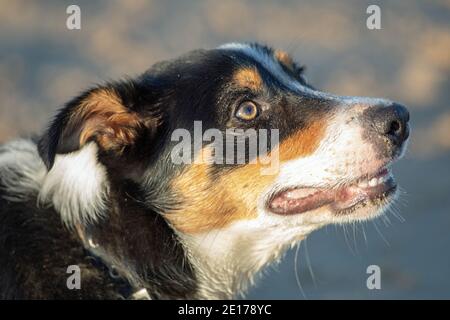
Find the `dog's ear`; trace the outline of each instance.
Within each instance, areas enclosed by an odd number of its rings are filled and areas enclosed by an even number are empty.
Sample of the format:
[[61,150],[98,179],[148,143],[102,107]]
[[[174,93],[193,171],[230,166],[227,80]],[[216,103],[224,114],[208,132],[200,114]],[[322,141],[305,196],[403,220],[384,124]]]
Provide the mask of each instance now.
[[52,167],[57,154],[64,154],[79,150],[89,142],[95,142],[100,151],[119,156],[128,148],[132,148],[140,136],[150,137],[155,134],[160,121],[158,116],[147,111],[139,105],[141,99],[135,86],[130,82],[111,85],[101,86],[88,90],[80,96],[72,100],[58,113],[39,143],[39,153],[49,169]]

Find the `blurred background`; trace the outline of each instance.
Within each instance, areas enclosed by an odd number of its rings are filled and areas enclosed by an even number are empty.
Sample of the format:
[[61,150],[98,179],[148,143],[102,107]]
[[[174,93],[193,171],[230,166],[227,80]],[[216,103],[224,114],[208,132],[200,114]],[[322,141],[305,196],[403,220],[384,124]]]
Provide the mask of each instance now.
[[[137,75],[158,60],[171,58],[189,50],[202,47],[211,48],[230,41],[260,41],[285,50],[306,66],[308,80],[318,88],[338,94],[384,97],[400,101],[410,108],[412,120],[412,138],[405,159],[395,166],[395,172],[402,188],[402,196],[388,218],[356,226],[330,226],[313,234],[297,249],[289,252],[279,265],[269,268],[247,297],[300,299],[355,298],[367,299],[392,298],[450,298],[450,0],[421,1],[417,0],[385,1],[340,0],[288,1],[137,1],[14,1],[0,0],[0,143],[18,136],[41,131],[58,107],[82,90],[95,83],[128,75]],[[67,30],[66,25],[66,7],[75,3],[81,7],[81,30]],[[368,30],[366,26],[366,9],[372,3],[381,7],[381,30]],[[381,290],[368,290],[366,285],[368,265],[378,265],[381,269]]]

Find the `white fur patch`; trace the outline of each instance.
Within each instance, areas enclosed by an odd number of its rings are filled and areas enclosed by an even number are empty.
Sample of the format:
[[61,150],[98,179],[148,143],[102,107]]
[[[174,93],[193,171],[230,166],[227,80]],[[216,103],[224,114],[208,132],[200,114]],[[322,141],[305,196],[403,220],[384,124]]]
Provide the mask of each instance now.
[[102,217],[107,206],[107,198],[109,191],[109,186],[107,178],[106,168],[98,162],[97,155],[97,146],[93,143],[88,144],[79,151],[64,155],[57,155],[53,166],[46,176],[39,194],[39,203],[43,204],[51,202],[55,208],[61,215],[63,222],[70,226],[78,223],[83,224],[93,223],[97,221]]
[[307,235],[322,225],[307,225],[295,220],[303,218],[299,216],[291,217],[291,219],[279,216],[269,215],[262,213],[256,219],[236,222],[226,228],[213,230],[202,234],[189,235],[181,234],[180,236],[189,256],[189,260],[195,268],[199,286],[197,299],[230,299],[246,292],[249,286],[254,284],[255,276],[265,267],[271,263],[279,261],[288,248],[296,244]]
[[80,151],[65,155],[57,155],[53,168],[49,172],[38,153],[36,142],[26,139],[20,139],[0,146],[0,180],[5,189],[2,197],[8,200],[17,202],[30,200],[37,197],[39,204],[45,206],[52,205],[60,214],[63,222],[68,225],[92,223],[98,220],[105,210],[109,186],[107,181],[106,170],[97,160],[97,146],[92,143],[87,145]]
[[45,166],[38,153],[36,144],[32,140],[22,139],[7,143],[7,144],[0,146],[0,179],[5,188],[4,198],[10,201],[26,201],[33,197],[38,193],[45,178],[47,171]]

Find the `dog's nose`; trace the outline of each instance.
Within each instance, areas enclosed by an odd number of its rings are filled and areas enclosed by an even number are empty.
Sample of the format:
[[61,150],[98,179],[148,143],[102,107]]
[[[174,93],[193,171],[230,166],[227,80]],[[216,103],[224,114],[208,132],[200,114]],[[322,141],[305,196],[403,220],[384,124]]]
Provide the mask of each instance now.
[[408,138],[409,134],[409,128],[408,124],[409,120],[409,112],[402,104],[394,103],[387,106],[375,106],[371,111],[371,120],[373,127],[375,131],[383,136],[387,137],[394,145],[399,146]]

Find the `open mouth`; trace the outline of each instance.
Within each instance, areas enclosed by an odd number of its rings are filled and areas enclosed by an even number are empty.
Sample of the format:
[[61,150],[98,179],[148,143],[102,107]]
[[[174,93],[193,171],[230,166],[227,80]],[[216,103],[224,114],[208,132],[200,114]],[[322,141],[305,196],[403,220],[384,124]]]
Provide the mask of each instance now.
[[349,213],[358,206],[368,204],[369,202],[376,203],[386,199],[396,191],[397,186],[393,177],[388,169],[384,168],[374,175],[360,178],[349,184],[332,188],[291,188],[280,192],[274,195],[268,202],[268,207],[270,211],[277,214],[286,215],[298,214],[316,209],[325,206],[330,206],[333,211],[338,214],[344,214]]

